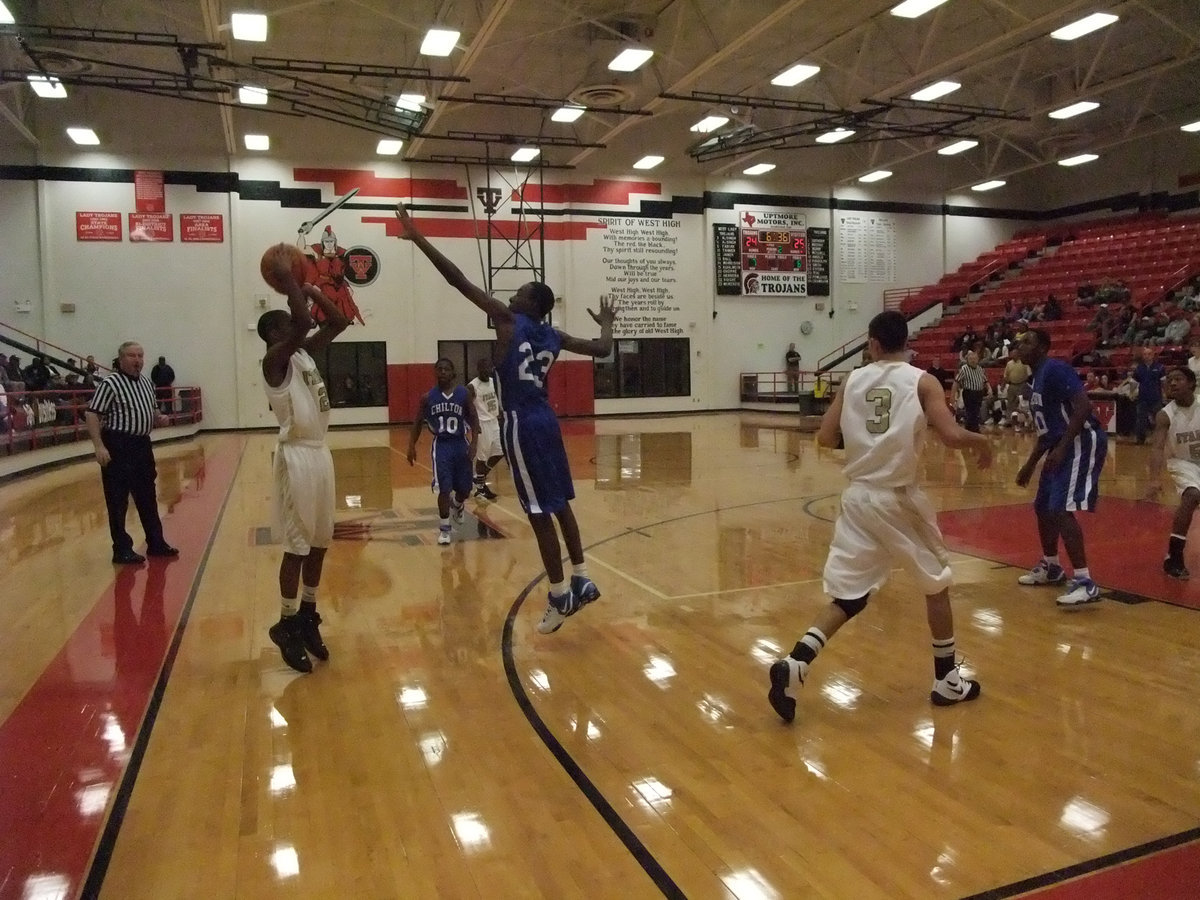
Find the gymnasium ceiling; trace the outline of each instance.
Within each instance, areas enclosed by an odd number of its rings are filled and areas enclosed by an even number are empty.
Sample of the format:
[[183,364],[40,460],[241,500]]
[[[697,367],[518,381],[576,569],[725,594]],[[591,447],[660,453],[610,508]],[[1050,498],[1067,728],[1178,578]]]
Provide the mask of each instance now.
[[[848,184],[875,168],[893,171],[895,187],[921,183],[952,192],[992,178],[1015,180],[1082,151],[1134,160],[1148,148],[1200,166],[1200,133],[1182,133],[1179,126],[1200,119],[1200,2],[1194,0],[952,0],[913,20],[889,14],[897,0],[395,0],[5,0],[18,24],[0,30],[0,152],[11,161],[56,159],[74,149],[63,132],[67,125],[88,125],[111,154],[209,158],[247,155],[241,140],[248,131],[270,135],[272,156],[370,164],[379,138],[402,138],[401,160],[507,162],[517,146],[539,146],[541,164],[586,176],[638,174],[630,165],[647,153],[666,157],[652,176],[735,176],[754,163],[772,163],[810,183]],[[1118,22],[1070,43],[1049,38],[1049,32],[1097,10],[1119,15]],[[232,11],[266,12],[270,31],[266,43],[234,41],[228,28]],[[444,59],[418,53],[426,29],[435,24],[462,32],[455,50]],[[606,63],[629,43],[654,50],[651,61],[630,75],[611,72]],[[33,96],[25,75],[38,72],[60,77],[70,96],[55,101]],[[962,88],[931,105],[908,100],[913,92],[939,79],[959,82]],[[798,61],[821,67],[817,75],[793,87],[772,86],[771,78]],[[233,91],[240,84],[259,85],[271,93],[267,106],[240,106]],[[1098,109],[1060,122],[1046,114],[1079,99],[1098,102]],[[588,107],[574,124],[552,121],[551,112],[570,99]],[[425,104],[417,115],[396,112],[400,93],[424,94]],[[710,136],[688,130],[708,113],[730,120]],[[836,145],[817,144],[813,138],[839,125],[857,133]],[[935,151],[960,138],[979,140],[979,146],[951,158]]]

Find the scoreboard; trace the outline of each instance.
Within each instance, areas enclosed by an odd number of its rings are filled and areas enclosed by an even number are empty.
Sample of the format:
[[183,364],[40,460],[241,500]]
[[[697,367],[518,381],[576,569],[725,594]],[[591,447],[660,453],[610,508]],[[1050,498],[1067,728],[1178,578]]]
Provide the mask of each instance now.
[[807,271],[806,230],[765,230],[742,228],[742,271],[803,273]]

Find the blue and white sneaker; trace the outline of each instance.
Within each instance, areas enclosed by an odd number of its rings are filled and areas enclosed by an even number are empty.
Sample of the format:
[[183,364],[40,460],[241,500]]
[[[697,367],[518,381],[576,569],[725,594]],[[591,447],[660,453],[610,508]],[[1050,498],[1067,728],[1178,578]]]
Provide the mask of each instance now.
[[601,593],[599,589],[591,579],[586,576],[577,575],[573,575],[570,580],[571,591],[578,599],[580,607],[601,598]]
[[555,632],[560,628],[565,619],[577,612],[580,606],[578,599],[572,591],[568,589],[568,592],[557,599],[548,593],[548,601],[546,610],[537,627],[538,633],[547,634]]
[[1067,592],[1057,598],[1056,603],[1060,608],[1077,608],[1099,602],[1101,598],[1101,592],[1099,586],[1089,578],[1074,577],[1069,581]]
[[1053,563],[1047,564],[1046,560],[1040,560],[1029,572],[1018,577],[1018,583],[1025,586],[1038,585],[1055,585],[1063,583],[1067,578],[1061,566]]

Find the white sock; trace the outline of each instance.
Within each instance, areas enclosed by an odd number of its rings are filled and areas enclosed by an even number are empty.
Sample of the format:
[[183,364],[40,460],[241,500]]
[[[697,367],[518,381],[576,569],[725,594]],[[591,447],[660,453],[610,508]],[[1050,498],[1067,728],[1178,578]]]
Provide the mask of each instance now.
[[286,597],[281,597],[281,616],[284,617],[296,615],[299,611],[300,605],[300,601],[299,597],[288,598]]
[[550,594],[555,597],[560,597],[566,594],[569,589],[568,582],[564,580],[550,585]]
[[1081,568],[1075,569],[1073,574],[1075,578],[1090,579],[1090,571],[1088,567],[1083,567]]
[[574,576],[588,577],[588,567],[586,562],[578,564],[573,564],[572,570]]

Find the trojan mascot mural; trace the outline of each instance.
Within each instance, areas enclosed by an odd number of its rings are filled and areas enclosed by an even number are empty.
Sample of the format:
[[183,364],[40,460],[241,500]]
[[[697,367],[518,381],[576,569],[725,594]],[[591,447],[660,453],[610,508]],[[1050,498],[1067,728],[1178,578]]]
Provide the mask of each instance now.
[[[326,226],[322,235],[321,243],[310,245],[316,272],[316,279],[313,283],[331,300],[346,317],[361,324],[366,325],[354,300],[350,285],[346,279],[348,264],[346,249],[338,245],[337,237],[330,226]],[[315,305],[312,311],[314,319],[320,323],[324,315]]]

